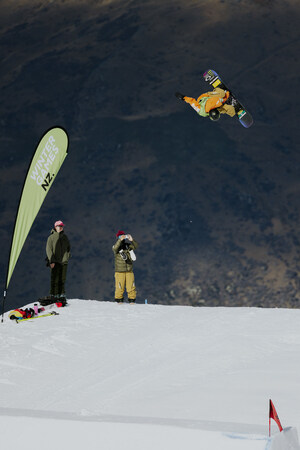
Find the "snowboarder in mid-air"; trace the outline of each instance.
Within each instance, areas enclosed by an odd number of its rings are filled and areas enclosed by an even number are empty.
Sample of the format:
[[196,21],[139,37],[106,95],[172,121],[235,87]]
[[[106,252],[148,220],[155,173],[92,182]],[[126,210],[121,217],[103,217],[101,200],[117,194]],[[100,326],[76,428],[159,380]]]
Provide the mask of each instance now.
[[175,96],[179,99],[184,101],[192,106],[200,116],[205,117],[210,117],[211,120],[215,121],[219,119],[221,114],[227,114],[232,118],[236,113],[235,107],[236,100],[230,95],[229,91],[224,90],[218,87],[210,92],[204,93],[197,98],[197,100],[191,97],[186,96],[176,91]]
[[203,117],[210,117],[211,120],[215,121],[219,119],[221,114],[226,114],[232,117],[236,116],[243,127],[247,128],[251,127],[253,123],[253,119],[251,115],[240,102],[236,96],[220,78],[216,71],[209,69],[203,75],[204,80],[214,89],[212,91],[205,93],[199,96],[197,100],[191,97],[188,97],[178,92],[174,93],[178,99],[182,100],[191,105],[198,114]]

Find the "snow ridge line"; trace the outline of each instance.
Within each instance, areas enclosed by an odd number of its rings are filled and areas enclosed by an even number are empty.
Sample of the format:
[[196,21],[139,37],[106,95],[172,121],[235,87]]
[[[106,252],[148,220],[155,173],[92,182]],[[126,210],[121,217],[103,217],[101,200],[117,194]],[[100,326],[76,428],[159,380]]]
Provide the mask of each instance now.
[[228,437],[238,439],[247,439],[247,437],[240,435],[252,434],[251,439],[261,440],[264,439],[269,439],[265,433],[266,429],[265,427],[258,425],[224,422],[207,421],[203,420],[185,419],[150,417],[143,416],[139,417],[135,416],[127,416],[108,414],[93,414],[87,410],[83,410],[79,413],[59,411],[29,410],[30,409],[10,408],[0,407],[0,416],[28,417],[44,419],[65,420],[71,421],[94,422],[127,423],[171,426],[210,431],[217,431],[226,433]]

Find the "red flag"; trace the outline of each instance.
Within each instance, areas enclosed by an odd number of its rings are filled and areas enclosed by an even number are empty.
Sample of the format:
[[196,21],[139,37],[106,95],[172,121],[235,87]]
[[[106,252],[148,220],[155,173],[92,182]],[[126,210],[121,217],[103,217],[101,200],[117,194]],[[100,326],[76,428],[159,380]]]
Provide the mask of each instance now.
[[277,424],[281,433],[282,429],[283,430],[282,426],[280,422],[279,418],[274,405],[271,399],[270,398],[269,415],[269,437],[271,434],[271,419],[273,419]]

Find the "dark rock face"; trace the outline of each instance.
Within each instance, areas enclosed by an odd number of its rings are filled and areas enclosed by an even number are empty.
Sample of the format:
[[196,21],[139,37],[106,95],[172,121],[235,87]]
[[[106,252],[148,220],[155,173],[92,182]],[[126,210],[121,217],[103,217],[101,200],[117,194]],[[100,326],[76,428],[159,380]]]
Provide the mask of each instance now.
[[[297,94],[298,96],[299,8],[298,1],[208,1],[197,4],[193,1],[124,0],[120,1],[22,1],[17,5],[4,1],[0,5],[1,109],[1,147],[0,152],[2,189],[0,195],[1,215],[0,230],[3,249],[0,265],[5,274],[16,209],[26,170],[40,135],[51,126],[59,124],[68,130],[70,137],[69,154],[35,222],[22,252],[10,285],[7,305],[13,307],[34,300],[48,291],[49,273],[44,264],[46,238],[55,220],[62,219],[67,223],[66,231],[73,246],[68,276],[68,296],[104,300],[114,299],[112,247],[117,229],[129,231],[140,243],[135,269],[139,300],[147,298],[149,302],[187,304],[198,306],[264,306],[299,307],[299,176],[300,168]],[[216,69],[254,116],[255,124],[249,131],[242,128],[235,118],[224,117],[217,123],[198,117],[190,107],[174,97],[176,89],[195,98],[207,89],[201,74],[210,67]]]

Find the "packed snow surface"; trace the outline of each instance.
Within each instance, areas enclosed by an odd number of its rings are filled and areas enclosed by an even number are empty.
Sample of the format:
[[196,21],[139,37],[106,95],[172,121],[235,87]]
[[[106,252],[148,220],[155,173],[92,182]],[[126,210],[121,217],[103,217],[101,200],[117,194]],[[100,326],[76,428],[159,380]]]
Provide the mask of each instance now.
[[[268,429],[268,412],[269,398],[273,400],[283,426],[293,426],[300,429],[299,387],[300,379],[300,310],[248,308],[196,308],[184,306],[134,305],[84,300],[69,300],[69,306],[58,309],[59,315],[25,321],[17,324],[6,316],[0,327],[0,397],[1,448],[8,450],[22,445],[22,450],[98,449],[113,450],[200,450],[264,450],[269,448]],[[277,425],[272,420],[272,434],[278,433]]]

